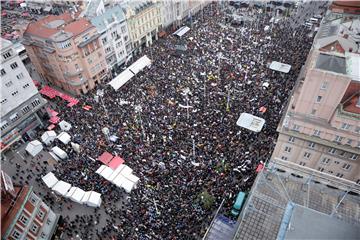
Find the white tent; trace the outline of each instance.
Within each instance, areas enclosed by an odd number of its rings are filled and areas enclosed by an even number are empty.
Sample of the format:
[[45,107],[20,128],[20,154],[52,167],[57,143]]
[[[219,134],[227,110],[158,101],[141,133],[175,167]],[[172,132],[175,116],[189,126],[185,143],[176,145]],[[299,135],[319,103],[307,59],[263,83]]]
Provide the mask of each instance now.
[[131,174],[126,177],[126,178],[134,183],[135,185],[136,186],[139,181],[139,178],[133,174]]
[[139,59],[134,63],[128,67],[129,70],[135,74],[136,74],[142,70],[147,66],[151,65],[151,60],[145,55]]
[[71,141],[71,137],[68,133],[64,132],[61,132],[57,137],[62,143],[67,144]]
[[63,121],[60,122],[59,125],[62,131],[68,131],[72,128],[71,124],[63,120]]
[[127,178],[122,175],[120,174],[111,182],[114,183],[116,186],[121,187],[123,182],[123,181]]
[[109,84],[116,90],[117,90],[130,80],[134,75],[129,69],[127,69],[125,70],[117,76],[111,81],[107,84]]
[[44,144],[48,145],[52,142],[53,142],[56,137],[57,136],[55,131],[46,131],[46,132],[42,134],[41,139],[41,140]]
[[126,177],[130,175],[131,173],[132,175],[133,170],[131,168],[124,164],[121,164],[125,166],[124,167],[122,171],[121,170],[121,175],[122,175]]
[[184,26],[180,28],[175,32],[173,34],[178,36],[181,37],[190,30],[190,28],[186,26]]
[[110,182],[113,182],[116,177],[118,176],[125,166],[126,165],[122,164],[116,168],[110,176],[109,179]]
[[106,165],[101,165],[96,171],[96,173],[100,175],[101,172],[105,169]]
[[70,198],[75,191],[77,187],[71,187],[69,191],[68,191],[64,197],[69,198]]
[[76,187],[74,191],[70,197],[71,200],[78,203],[82,204],[83,203],[82,200],[85,194],[85,193],[86,192],[81,189],[77,187]]
[[71,143],[70,142],[71,146],[74,150],[75,151],[78,153],[80,153],[80,145],[76,143],[72,142]]
[[85,192],[83,199],[81,201],[85,203],[87,205],[91,207],[100,207],[102,201],[101,200],[101,194],[94,191],[87,191],[89,192]]
[[275,71],[283,72],[284,73],[288,73],[290,71],[291,67],[291,65],[285,64],[280,62],[274,61],[270,64],[269,68]]
[[32,156],[34,157],[35,156],[42,151],[43,147],[42,143],[40,141],[36,140],[29,142],[25,150]]
[[105,166],[105,167],[100,173],[100,175],[106,179],[107,180],[109,180],[111,175],[113,172],[113,170],[109,167]]
[[127,193],[130,193],[135,186],[135,183],[126,178],[123,179],[125,180],[123,180],[121,185]]
[[60,148],[56,146],[52,148],[51,151],[57,156],[61,159],[63,160],[68,158],[68,156],[66,152]]
[[52,188],[52,190],[59,194],[59,195],[66,196],[66,193],[70,190],[71,186],[72,185],[63,181],[58,181]]
[[47,185],[48,188],[52,188],[59,180],[56,177],[52,172],[47,173],[45,176],[42,177],[43,182]]
[[242,113],[236,123],[239,126],[255,132],[260,132],[265,122],[265,120],[251,114],[246,113]]

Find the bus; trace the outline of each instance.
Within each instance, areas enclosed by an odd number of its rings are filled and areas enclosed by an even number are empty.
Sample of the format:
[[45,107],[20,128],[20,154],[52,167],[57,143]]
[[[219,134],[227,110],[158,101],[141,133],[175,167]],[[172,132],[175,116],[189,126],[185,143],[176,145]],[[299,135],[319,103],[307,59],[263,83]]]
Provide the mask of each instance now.
[[238,216],[243,205],[245,200],[246,194],[245,192],[239,192],[237,196],[234,204],[231,211],[231,214],[236,217],[237,216]]

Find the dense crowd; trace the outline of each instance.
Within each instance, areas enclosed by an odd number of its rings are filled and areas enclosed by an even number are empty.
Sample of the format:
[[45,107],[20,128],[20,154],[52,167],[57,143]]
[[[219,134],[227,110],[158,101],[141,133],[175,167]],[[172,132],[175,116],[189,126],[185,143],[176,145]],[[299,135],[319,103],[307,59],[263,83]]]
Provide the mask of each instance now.
[[[286,27],[291,18],[284,19],[277,24],[270,24],[271,13],[267,14],[248,9],[255,19],[235,28],[225,21],[224,12],[219,10],[218,4],[213,3],[206,7],[203,13],[191,19],[191,30],[180,39],[171,34],[143,51],[152,61],[151,66],[143,70],[117,91],[105,83],[100,85],[88,94],[80,98],[80,103],[92,106],[92,110],[86,111],[79,106],[68,108],[61,101],[56,104],[61,118],[71,123],[73,127],[70,131],[74,142],[81,144],[81,153],[77,153],[70,147],[58,142],[54,143],[69,153],[69,160],[59,162],[54,173],[60,179],[88,191],[93,190],[101,193],[108,217],[106,226],[100,230],[91,231],[94,221],[103,216],[94,209],[94,216],[78,217],[74,220],[68,220],[64,233],[67,239],[79,234],[84,238],[110,239],[196,239],[204,233],[204,226],[209,223],[221,201],[225,199],[225,211],[230,209],[237,193],[249,190],[256,176],[256,166],[270,157],[277,137],[276,129],[289,96],[312,43],[309,30],[300,25],[293,29]],[[102,163],[93,160],[105,151],[121,156],[140,179],[139,187],[127,196],[122,189],[116,187],[94,172]],[[243,111],[266,119],[266,123],[260,134],[236,126],[236,121]],[[270,70],[268,66],[271,61],[277,61],[292,65],[291,71],[287,74]],[[199,195],[204,191],[215,198],[212,207],[206,208],[201,203]],[[108,140],[101,130],[106,127],[119,138],[116,143]],[[127,199],[126,206],[118,206],[112,203],[121,198]],[[104,89],[104,96],[99,100],[95,96],[98,89]],[[187,51],[176,50],[176,45],[186,45]],[[271,26],[270,31],[263,31],[266,24]],[[262,106],[267,109],[265,113],[258,111]]]

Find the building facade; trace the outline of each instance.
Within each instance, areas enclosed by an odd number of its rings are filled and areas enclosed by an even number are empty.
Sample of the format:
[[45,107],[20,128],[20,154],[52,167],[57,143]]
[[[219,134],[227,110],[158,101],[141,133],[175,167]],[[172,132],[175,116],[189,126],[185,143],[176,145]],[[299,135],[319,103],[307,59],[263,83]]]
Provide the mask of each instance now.
[[160,4],[156,2],[151,1],[137,2],[133,2],[129,1],[121,5],[124,11],[127,20],[129,31],[131,38],[133,49],[135,54],[141,52],[143,48],[151,45],[154,40],[157,40],[159,31],[162,27]]
[[54,85],[66,91],[75,95],[85,94],[96,86],[95,85],[103,81],[108,78],[108,69],[102,44],[100,42],[100,35],[97,31],[96,27],[88,20],[84,18],[76,18],[75,14],[71,13],[66,13],[58,16],[50,15],[36,22],[30,23],[25,31],[23,44],[32,63],[43,80],[51,85]]
[[46,111],[43,109],[47,102],[40,95],[24,65],[18,55],[16,50],[11,42],[1,38],[1,152],[6,150],[14,143],[20,140],[26,141],[36,136],[36,129],[43,126],[42,118],[46,116]]
[[100,42],[103,46],[105,53],[106,61],[109,68],[113,69],[120,66],[125,63],[128,57],[131,56],[132,49],[131,45],[131,41],[126,20],[125,16],[121,7],[119,6],[115,6],[108,9],[102,14],[98,16],[89,19],[93,25],[97,28],[97,30],[100,35]]
[[359,15],[340,14],[330,12],[324,18],[307,60],[300,74],[287,108],[278,128],[279,136],[272,157],[294,162],[300,165],[333,175],[339,178],[344,178],[360,184],[360,75],[359,67],[360,62],[358,30],[360,26]]
[[55,214],[33,191],[33,188],[28,186],[13,186],[11,179],[7,174],[2,171],[1,174],[1,196],[1,239],[8,240],[18,240],[23,239],[36,240],[46,240],[51,239],[58,225],[59,215]]

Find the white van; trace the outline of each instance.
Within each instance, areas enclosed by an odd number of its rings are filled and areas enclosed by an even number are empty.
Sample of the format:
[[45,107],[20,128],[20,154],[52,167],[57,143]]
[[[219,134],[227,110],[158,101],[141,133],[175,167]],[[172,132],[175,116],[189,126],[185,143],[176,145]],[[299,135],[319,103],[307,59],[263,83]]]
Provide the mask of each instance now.
[[310,22],[315,24],[318,23],[318,19],[316,18],[310,18]]

